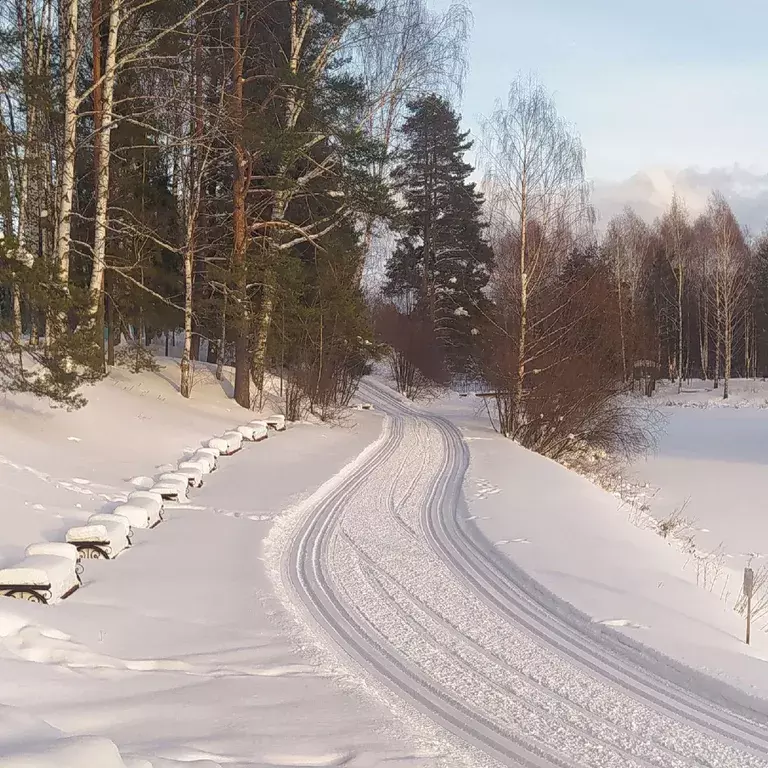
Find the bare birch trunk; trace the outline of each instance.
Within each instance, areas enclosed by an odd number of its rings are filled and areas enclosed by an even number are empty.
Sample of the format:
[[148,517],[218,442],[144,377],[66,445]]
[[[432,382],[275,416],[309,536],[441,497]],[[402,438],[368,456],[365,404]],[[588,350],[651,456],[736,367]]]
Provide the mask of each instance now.
[[192,301],[194,266],[193,233],[189,231],[195,226],[190,222],[188,227],[187,246],[184,255],[184,270],[185,292],[184,315],[184,339],[181,364],[180,392],[183,397],[190,398],[192,390],[192,369],[191,362],[192,340],[192,322],[193,318]]
[[716,296],[716,340],[715,363],[714,388],[718,389],[720,381],[721,361],[722,337],[721,296],[720,280],[719,276],[716,281],[716,288],[715,292]]
[[700,345],[702,368],[702,375],[705,382],[708,378],[709,370],[709,330],[708,326],[709,320],[709,309],[706,294],[700,303],[703,303],[703,311],[700,307],[699,315],[699,319],[701,331],[700,336]]
[[623,381],[628,382],[628,372],[626,348],[623,298],[621,272],[619,263],[617,261],[616,270],[616,276],[618,300],[619,321],[620,331],[620,339],[622,362]]
[[521,413],[524,394],[525,365],[527,352],[526,347],[528,298],[527,251],[527,193],[525,171],[522,180],[520,218],[520,274],[519,317],[517,368],[512,412],[513,432],[512,437],[515,437],[517,432],[521,425],[522,417]]
[[223,371],[226,340],[226,322],[227,312],[228,294],[225,290],[223,300],[222,317],[220,337],[217,351],[216,370],[215,375],[217,380],[221,381],[223,377]]
[[677,363],[678,367],[678,393],[682,393],[683,369],[683,345],[684,341],[683,324],[683,267],[681,262],[678,266],[677,286],[678,292],[677,301],[678,299],[678,359]]
[[193,80],[194,84],[194,145],[190,151],[189,188],[190,198],[187,207],[186,247],[184,253],[184,278],[185,290],[184,313],[184,339],[180,369],[180,394],[186,398],[191,397],[193,382],[192,372],[194,317],[193,308],[195,268],[197,241],[197,228],[201,195],[203,164],[200,160],[201,144],[203,129],[202,100],[202,44],[201,31],[198,27],[195,48]]
[[723,400],[728,399],[729,395],[729,383],[731,376],[732,354],[733,331],[732,322],[732,309],[730,296],[724,296],[724,352],[723,375]]
[[[96,324],[100,306],[103,298],[108,218],[110,133],[113,115],[114,88],[116,71],[117,43],[122,0],[110,0],[109,25],[103,86],[94,90],[94,104],[99,97],[101,102],[97,112],[100,124],[96,129],[94,152],[94,161],[96,176],[96,200],[93,263],[90,284],[89,317],[92,326]],[[94,17],[94,42],[97,50],[100,46],[99,26],[101,20]],[[94,79],[100,69],[100,57],[94,53]],[[101,4],[98,0],[93,12],[101,11]]]
[[[58,216],[55,251],[55,270],[62,298],[69,294],[69,285],[71,226],[75,173],[77,113],[78,104],[77,93],[77,67],[78,55],[77,46],[78,0],[65,0],[62,16],[64,24],[64,123],[58,207]],[[60,310],[55,325],[54,336],[65,332],[66,314]]]

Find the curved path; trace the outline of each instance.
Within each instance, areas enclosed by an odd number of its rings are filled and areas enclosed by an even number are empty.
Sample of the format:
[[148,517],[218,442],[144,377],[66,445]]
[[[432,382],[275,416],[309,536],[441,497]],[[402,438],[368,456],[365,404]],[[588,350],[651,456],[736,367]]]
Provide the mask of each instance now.
[[459,431],[448,420],[416,410],[383,388],[369,383],[365,393],[386,415],[383,437],[338,484],[313,505],[289,546],[283,572],[293,596],[334,645],[380,683],[453,735],[452,743],[467,747],[467,764],[491,766],[629,768],[768,768],[768,706],[662,657],[585,617],[536,584],[481,536],[468,517],[461,491],[469,455]]

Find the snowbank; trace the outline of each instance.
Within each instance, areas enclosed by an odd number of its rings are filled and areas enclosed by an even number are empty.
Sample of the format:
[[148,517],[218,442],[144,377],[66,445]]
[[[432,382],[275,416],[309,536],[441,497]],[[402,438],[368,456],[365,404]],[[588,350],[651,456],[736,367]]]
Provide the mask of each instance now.
[[27,586],[40,588],[37,592],[45,602],[57,602],[79,587],[79,581],[76,570],[77,565],[76,560],[66,557],[44,554],[33,554],[26,557],[16,565],[0,569],[0,593],[12,595],[19,590],[13,589]]
[[678,392],[677,382],[659,382],[657,390],[650,402],[655,405],[703,409],[720,408],[745,408],[768,409],[768,382],[763,379],[734,379],[729,382],[729,399],[723,399],[723,386],[722,381],[716,389],[713,381],[692,380],[691,382],[683,382],[682,392]]
[[101,737],[85,736],[58,739],[52,742],[29,749],[21,749],[4,755],[0,754],[0,768],[127,768],[116,745],[108,739]]
[[[638,527],[631,522],[631,511],[618,499],[577,474],[496,434],[483,420],[472,403],[453,398],[432,407],[461,426],[470,451],[471,463],[465,486],[468,507],[467,516],[513,565],[521,568],[546,589],[598,622],[689,666],[705,672],[751,693],[768,697],[768,636],[754,638],[751,648],[743,644],[744,620],[725,606],[719,594],[700,588],[691,559],[651,530]],[[726,467],[710,474],[711,483],[728,484]],[[706,451],[708,446],[693,438],[693,442]]]
[[114,510],[114,514],[119,515],[127,519],[130,523],[131,527],[139,529],[148,528],[160,521],[159,515],[153,515],[149,509],[136,503],[119,504]]
[[286,428],[286,420],[284,414],[276,414],[269,417],[265,420],[268,427],[277,431],[284,431]]
[[210,471],[208,461],[180,461],[178,464],[179,473],[183,474],[187,479],[191,487],[198,488],[203,484],[203,475]]
[[[165,526],[134,531],[135,548],[113,562],[87,563],[87,587],[54,608],[0,599],[0,703],[0,755],[22,759],[63,733],[79,735],[96,734],[119,746],[125,768],[165,768],[264,765],[407,765],[411,768],[436,768],[438,746],[414,744],[402,735],[389,712],[354,691],[339,689],[340,672],[319,667],[292,649],[289,621],[272,595],[259,552],[272,519],[347,463],[378,435],[381,419],[365,415],[363,428],[295,427],[267,451],[254,448],[226,464],[221,484],[215,477],[193,496],[195,503]],[[196,455],[201,436],[217,434],[252,417],[226,397],[219,382],[200,379],[197,369],[192,400],[179,397],[177,367],[166,362],[162,371],[135,376],[119,371],[86,393],[91,402],[85,410],[72,414],[48,409],[31,400],[9,396],[0,405],[4,427],[0,440],[0,485],[4,492],[0,565],[17,563],[29,541],[64,537],[68,529],[102,517],[125,518],[104,512],[122,504],[139,508],[137,496],[124,501],[132,479],[163,471],[174,457]],[[7,713],[41,713],[52,725],[53,735],[17,729],[17,739],[2,740]],[[92,768],[83,751],[73,759],[80,768]],[[53,764],[70,768],[69,755],[58,753]],[[111,768],[105,752],[95,758],[100,768]]]
[[185,480],[162,479],[154,484],[150,490],[157,493],[161,496],[164,502],[171,502],[182,503],[188,501],[187,491],[189,483]]

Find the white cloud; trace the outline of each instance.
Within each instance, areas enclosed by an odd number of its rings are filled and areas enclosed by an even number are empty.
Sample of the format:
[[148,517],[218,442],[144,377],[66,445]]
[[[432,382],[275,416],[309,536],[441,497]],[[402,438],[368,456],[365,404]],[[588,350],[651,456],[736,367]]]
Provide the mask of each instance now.
[[652,221],[663,212],[675,191],[685,201],[691,214],[695,216],[704,211],[708,198],[713,191],[718,190],[726,197],[740,221],[754,233],[762,232],[768,222],[768,174],[758,173],[737,165],[730,168],[715,168],[705,171],[695,168],[674,169],[668,168],[643,170],[622,181],[593,181],[593,200],[599,216],[598,227],[603,228],[609,219],[628,205],[634,208],[638,214],[648,221]]

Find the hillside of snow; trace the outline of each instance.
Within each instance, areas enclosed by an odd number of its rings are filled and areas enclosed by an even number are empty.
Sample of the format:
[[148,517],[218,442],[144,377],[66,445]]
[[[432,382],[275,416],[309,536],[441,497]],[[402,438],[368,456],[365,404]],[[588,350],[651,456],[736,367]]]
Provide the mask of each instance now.
[[[307,766],[438,765],[434,747],[412,748],[389,712],[345,684],[342,673],[298,652],[292,636],[293,624],[274,595],[263,561],[263,543],[273,520],[336,473],[378,436],[382,417],[355,410],[342,426],[300,424],[220,460],[220,467],[199,490],[190,491],[190,504],[166,508],[166,521],[153,530],[134,531],[134,545],[113,561],[86,561],[82,588],[60,604],[40,605],[0,597],[0,768],[171,768],[175,766]],[[154,476],[211,437],[257,416],[238,407],[205,365],[198,366],[192,400],[186,402],[178,393],[178,361],[160,358],[161,371],[134,375],[119,369],[85,393],[90,404],[75,413],[52,409],[29,398],[7,395],[0,402],[3,429],[0,438],[0,567],[16,562],[29,542],[62,540],[66,530],[95,511],[109,511],[143,477]]]

